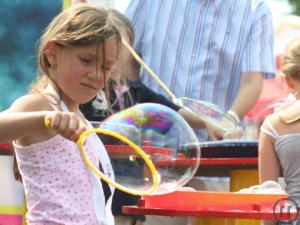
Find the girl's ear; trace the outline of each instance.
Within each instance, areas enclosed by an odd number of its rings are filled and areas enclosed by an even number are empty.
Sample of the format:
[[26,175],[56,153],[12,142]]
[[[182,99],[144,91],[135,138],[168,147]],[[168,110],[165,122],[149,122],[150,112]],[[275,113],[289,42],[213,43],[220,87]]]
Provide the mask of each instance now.
[[58,47],[56,43],[53,41],[51,41],[47,43],[44,50],[46,58],[49,64],[52,68],[56,66],[57,62],[57,55],[56,57],[57,51],[57,47]]
[[294,97],[298,97],[295,95],[298,95],[299,91],[300,84],[299,81],[292,78],[288,76],[285,77],[286,83],[288,87],[291,92],[292,93],[296,96]]
[[294,85],[293,81],[290,77],[286,76],[285,77],[286,83],[289,89],[293,90],[294,89]]

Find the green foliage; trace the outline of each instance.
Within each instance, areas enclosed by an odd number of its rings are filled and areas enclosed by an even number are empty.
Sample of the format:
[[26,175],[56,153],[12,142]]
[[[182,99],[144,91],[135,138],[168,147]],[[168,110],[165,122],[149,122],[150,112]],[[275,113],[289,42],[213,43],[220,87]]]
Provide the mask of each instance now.
[[290,4],[293,8],[293,14],[295,14],[300,15],[300,0],[288,0]]

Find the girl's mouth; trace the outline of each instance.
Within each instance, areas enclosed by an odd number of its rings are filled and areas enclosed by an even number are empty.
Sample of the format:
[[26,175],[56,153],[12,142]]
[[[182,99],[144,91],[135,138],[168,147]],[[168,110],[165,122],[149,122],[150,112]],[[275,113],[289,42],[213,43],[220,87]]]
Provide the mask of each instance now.
[[85,87],[93,90],[97,90],[97,87],[94,85],[85,83],[81,83],[81,85]]

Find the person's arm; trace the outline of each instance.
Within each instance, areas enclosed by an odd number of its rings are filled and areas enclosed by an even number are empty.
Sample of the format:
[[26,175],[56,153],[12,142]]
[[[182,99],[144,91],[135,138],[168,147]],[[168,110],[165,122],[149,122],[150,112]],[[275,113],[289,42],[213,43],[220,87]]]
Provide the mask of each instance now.
[[268,135],[261,132],[259,138],[259,179],[260,183],[262,183],[268,180],[272,180],[278,182],[278,180],[280,173],[280,164],[275,151],[274,146],[274,139]]
[[209,135],[212,140],[225,139],[240,139],[243,134],[242,130],[240,126],[240,121],[251,109],[256,103],[260,95],[262,89],[263,79],[263,73],[246,72],[241,74],[240,86],[237,94],[231,107],[227,112],[227,117],[233,122],[236,127],[234,130],[225,132],[220,130],[213,127],[209,130]]
[[[278,180],[280,173],[280,164],[275,151],[274,148],[274,139],[268,135],[267,135],[262,132],[261,131],[259,138],[259,183],[261,184],[266,181],[268,180],[272,180],[278,182]],[[266,220],[262,222],[265,225],[273,225],[277,224],[277,221]]]
[[273,43],[274,41],[274,36],[272,16],[271,12],[266,3],[262,1],[257,4],[252,4],[253,19],[247,41],[245,44],[241,58],[241,67],[240,86],[233,103],[230,108],[241,120],[251,109],[255,104],[259,97],[261,91],[264,78],[272,78],[275,74],[275,60]]
[[180,108],[178,111],[179,114],[188,122],[191,127],[196,129],[203,128],[207,128],[206,124],[201,120],[198,116],[184,108]]
[[[260,95],[262,89],[263,81],[263,74],[261,73],[249,72],[245,73],[241,74],[240,86],[238,92],[230,109],[233,112],[241,119],[247,114],[256,103]],[[233,118],[231,119],[235,120],[237,119]]]
[[[0,142],[9,142],[15,140],[26,140],[25,143],[28,144],[48,139],[57,134],[59,134],[68,139],[76,141],[79,136],[86,129],[86,125],[82,117],[72,112],[53,111],[53,109],[45,99],[39,95],[28,95],[22,97],[15,101],[9,109],[0,113]],[[45,127],[45,121],[50,121],[49,128]]]
[[158,103],[166,106],[178,112],[189,124],[192,128],[206,128],[206,125],[198,116],[184,108],[177,105],[162,95],[159,94],[155,92],[140,81],[128,81],[131,83],[136,82],[134,83],[138,83],[140,87],[138,88],[131,88],[132,97],[133,96],[139,96],[139,99],[134,99],[136,103],[137,102],[145,103],[146,102]]
[[237,114],[234,116],[228,113],[227,115],[233,122],[238,128],[233,131],[229,132],[225,132],[217,128],[212,126],[206,125],[198,118],[190,113],[184,111],[182,112],[184,117],[189,123],[193,128],[203,128],[203,124],[208,130],[208,133],[212,140],[215,140],[227,138],[231,139],[234,138],[240,138],[242,134],[242,130],[238,127],[239,123],[239,120],[243,118],[251,109],[256,103],[260,95],[262,89],[263,79],[263,73],[243,73],[241,76],[240,87],[236,97],[230,109],[231,113]]
[[18,139],[35,134],[39,132],[44,132],[49,130],[45,125],[45,121],[50,120],[50,129],[54,131],[71,140],[76,141],[81,133],[85,130],[85,126],[86,125],[82,124],[83,120],[73,113],[68,112],[50,111],[26,112],[12,112],[7,111],[0,113],[0,142],[3,143],[10,142],[14,140]]
[[2,143],[9,142],[35,132],[41,131],[46,128],[43,122],[44,122],[45,112],[12,112],[12,113],[5,111],[7,112],[4,112],[0,113],[0,142]]

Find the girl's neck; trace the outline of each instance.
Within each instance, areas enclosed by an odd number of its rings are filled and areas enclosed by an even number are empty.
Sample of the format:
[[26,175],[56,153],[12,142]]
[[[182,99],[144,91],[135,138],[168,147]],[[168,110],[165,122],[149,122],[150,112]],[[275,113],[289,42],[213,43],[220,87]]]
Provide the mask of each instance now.
[[49,83],[46,88],[46,92],[50,94],[55,100],[59,105],[64,104],[67,108],[67,110],[71,112],[78,113],[80,112],[79,108],[79,104],[74,103],[70,98],[62,93],[60,95],[60,92],[56,85]]
[[75,112],[73,113],[79,114],[80,112],[79,108],[79,104],[76,103],[66,96],[63,95],[61,101],[63,101],[70,112]]

